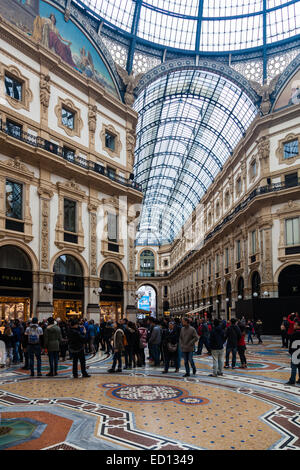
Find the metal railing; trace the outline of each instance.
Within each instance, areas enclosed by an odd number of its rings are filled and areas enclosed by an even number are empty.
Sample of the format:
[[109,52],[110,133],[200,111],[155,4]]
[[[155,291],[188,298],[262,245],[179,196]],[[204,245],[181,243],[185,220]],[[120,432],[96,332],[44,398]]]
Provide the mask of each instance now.
[[164,277],[168,276],[168,274],[162,273],[153,272],[149,273],[145,272],[139,272],[134,275],[137,277],[145,277],[149,278],[158,277]]
[[127,179],[119,175],[114,174],[108,169],[98,163],[92,161],[79,156],[75,153],[69,152],[69,147],[62,147],[38,136],[35,136],[29,133],[23,131],[19,126],[7,125],[0,118],[0,131],[6,134],[30,145],[34,147],[40,148],[56,155],[65,160],[87,170],[91,170],[98,174],[100,174],[122,185],[136,190],[142,193],[142,188],[140,184],[130,179]]

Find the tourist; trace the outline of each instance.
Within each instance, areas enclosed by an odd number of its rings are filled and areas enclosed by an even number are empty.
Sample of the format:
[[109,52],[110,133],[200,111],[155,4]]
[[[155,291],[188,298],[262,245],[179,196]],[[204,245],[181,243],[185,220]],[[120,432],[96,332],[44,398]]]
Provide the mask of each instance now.
[[192,368],[194,376],[196,373],[196,368],[194,363],[193,356],[194,346],[198,340],[198,336],[196,330],[190,325],[188,317],[182,320],[182,327],[180,333],[179,341],[184,361],[186,372],[185,377],[190,377],[190,363]]
[[133,356],[133,350],[135,341],[134,334],[135,332],[132,326],[132,322],[127,322],[129,323],[124,323],[124,331],[123,329],[126,338],[125,341],[125,345],[124,343],[125,349],[124,353],[125,357],[125,365],[124,370],[127,369],[131,370],[132,368]]
[[41,347],[43,334],[43,330],[38,324],[38,318],[34,317],[29,327],[26,328],[25,334],[27,337],[27,341],[28,341],[27,345],[31,374],[32,378],[34,375],[34,356],[36,357],[37,363],[37,376],[42,376],[41,369],[41,354],[42,350]]
[[236,324],[236,319],[232,318],[230,322],[230,324],[225,331],[225,338],[227,339],[226,350],[226,361],[225,368],[229,368],[229,363],[230,353],[232,353],[232,369],[235,369],[236,363],[236,356],[238,343],[240,339],[241,335],[240,329],[239,328]]
[[23,355],[21,345],[21,341],[22,335],[24,331],[22,326],[19,320],[17,319],[13,322],[12,330],[14,337],[14,344],[13,361],[16,365],[17,364],[23,360]]
[[73,319],[71,322],[71,326],[68,332],[68,336],[69,350],[72,355],[73,363],[73,377],[78,379],[78,359],[80,362],[82,377],[91,377],[86,371],[86,363],[85,359],[84,348],[86,341],[86,337],[84,333],[80,331],[79,323],[77,319]]
[[140,335],[136,325],[132,322],[128,322],[128,330],[130,329],[132,330],[132,334],[131,338],[132,342],[132,362],[133,368],[136,368],[139,363],[140,342]]
[[[113,358],[113,363],[111,369],[108,370],[109,373],[120,372],[122,372],[122,353],[124,350],[124,340],[125,334],[124,332],[121,324],[117,322],[114,323],[113,345],[113,349],[114,353]],[[118,361],[118,368],[116,371],[115,368]]]
[[246,332],[247,330],[248,336],[247,342],[249,345],[250,341],[251,341],[253,345],[253,340],[252,335],[254,334],[254,330],[252,321],[249,320],[247,323],[246,328]]
[[254,327],[255,334],[258,340],[258,344],[262,344],[261,336],[263,329],[263,324],[261,320],[259,319],[255,322]]
[[221,323],[219,319],[215,319],[213,324],[213,328],[210,335],[209,341],[209,345],[213,359],[213,373],[209,375],[214,377],[223,376],[224,354],[224,347],[225,339],[224,330]]
[[244,327],[242,323],[240,323],[239,328],[240,328],[241,336],[238,342],[237,347],[237,348],[241,363],[241,368],[247,368],[247,362],[245,353],[246,349],[245,336],[246,336],[245,325]]
[[290,313],[292,314],[288,315],[287,322],[288,320],[288,329],[287,334],[288,346],[290,349],[292,335],[294,334],[294,327],[296,316],[296,314],[294,313]]
[[94,324],[94,320],[90,320],[88,323],[87,330],[88,335],[89,351],[90,354],[95,354],[95,345],[94,347],[96,332]]
[[13,355],[15,343],[15,338],[13,334],[12,330],[10,326],[6,326],[3,334],[1,338],[4,341],[5,345],[5,366],[10,367],[13,361]]
[[55,322],[53,317],[48,317],[48,325],[44,332],[44,345],[48,352],[49,363],[50,369],[49,373],[45,376],[57,376],[60,343],[62,339],[61,330],[59,326]]
[[175,368],[175,373],[179,372],[178,349],[179,340],[179,336],[180,332],[176,327],[174,322],[170,321],[167,329],[163,337],[163,341],[162,341],[164,352],[164,368],[163,373],[168,373],[170,362],[174,362]]
[[298,369],[298,377],[297,384],[300,384],[300,320],[296,319],[294,326],[294,331],[290,338],[289,352],[291,356],[291,375],[289,381],[286,383],[289,385],[295,385],[296,381],[296,375]]
[[68,342],[67,335],[68,329],[66,324],[64,321],[60,321],[58,324],[61,331],[60,351],[61,360],[64,361],[66,360],[66,355],[68,348]]
[[30,326],[30,322],[26,322],[28,323],[24,323],[23,332],[21,339],[21,343],[24,355],[24,358],[25,362],[23,368],[22,366],[22,370],[28,370],[30,369],[29,365],[29,361],[28,342],[28,337],[29,336],[25,335],[26,328]]
[[202,353],[203,346],[204,344],[206,348],[209,355],[211,354],[211,352],[209,344],[209,338],[210,334],[208,324],[206,320],[207,319],[200,319],[200,324],[198,328],[198,333],[199,339],[198,344],[197,355],[201,355]]
[[289,326],[286,315],[285,317],[284,315],[282,323],[280,327],[281,332],[282,344],[282,348],[288,348],[288,338],[287,334]]
[[160,348],[162,333],[162,331],[160,327],[159,322],[157,319],[151,318],[151,323],[152,321],[153,326],[149,340],[149,347],[151,350],[150,356],[151,356],[154,362],[153,364],[155,368],[156,367],[160,365]]
[[111,323],[112,322],[106,322],[105,326],[104,327],[103,336],[104,342],[106,349],[106,354],[110,354],[111,350],[112,352],[112,347],[111,342],[114,331],[113,327]]
[[137,325],[140,337],[139,350],[139,359],[138,366],[140,367],[145,366],[145,349],[147,346],[147,329],[144,323],[142,323],[138,322]]

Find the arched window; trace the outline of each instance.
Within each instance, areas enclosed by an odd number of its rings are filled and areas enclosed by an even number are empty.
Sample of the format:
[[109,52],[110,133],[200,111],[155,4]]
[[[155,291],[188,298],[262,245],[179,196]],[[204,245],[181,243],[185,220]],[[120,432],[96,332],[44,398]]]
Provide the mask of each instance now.
[[155,258],[153,252],[150,250],[145,250],[141,253],[140,258],[140,272],[149,276],[154,275],[155,269]]
[[300,295],[300,265],[295,265],[295,264],[287,267],[282,270],[279,276],[278,282],[279,284],[278,289],[279,293],[279,297],[291,297]]
[[255,293],[259,294],[258,295],[259,297],[260,293],[260,285],[261,281],[259,273],[255,271],[252,276],[252,296]]
[[100,275],[101,280],[114,281],[122,281],[122,274],[120,270],[116,264],[109,262],[102,267]]
[[8,245],[0,247],[0,268],[5,269],[24,270],[31,271],[32,269],[31,261],[30,260],[23,250],[17,247],[11,245]]
[[82,267],[78,260],[74,257],[70,255],[61,255],[61,256],[57,258],[54,264],[54,272],[57,274],[72,276],[83,276],[83,272]]

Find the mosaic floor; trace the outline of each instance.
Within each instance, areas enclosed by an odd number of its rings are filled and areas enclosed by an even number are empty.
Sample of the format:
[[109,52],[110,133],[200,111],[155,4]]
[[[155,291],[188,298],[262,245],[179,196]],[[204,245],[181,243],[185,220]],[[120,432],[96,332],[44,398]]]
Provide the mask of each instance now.
[[[102,354],[87,358],[91,379],[72,379],[70,361],[60,363],[58,377],[30,377],[28,371],[24,371],[17,366],[7,369],[0,369],[0,449],[12,450],[41,449],[57,450],[90,449],[116,450],[129,449],[165,450],[218,449],[239,450],[284,449],[300,449],[300,386],[290,386],[285,384],[290,377],[289,356],[278,337],[263,337],[263,345],[250,344],[247,348],[248,369],[225,369],[223,378],[210,377],[212,361],[207,354],[194,357],[197,368],[197,375],[183,379],[184,370],[182,362],[180,373],[161,374],[163,368],[138,368],[117,374],[106,373],[112,359]],[[47,357],[43,357],[43,375],[48,371]]]

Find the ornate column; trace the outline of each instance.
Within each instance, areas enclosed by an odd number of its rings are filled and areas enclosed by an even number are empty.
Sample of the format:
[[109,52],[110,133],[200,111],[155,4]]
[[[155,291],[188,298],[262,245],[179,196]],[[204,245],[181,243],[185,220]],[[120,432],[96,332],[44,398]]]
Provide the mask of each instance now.
[[85,292],[85,298],[88,300],[86,310],[88,320],[93,319],[95,323],[100,323],[100,318],[99,293],[100,283],[99,279],[97,275],[97,212],[99,201],[93,200],[90,199],[88,207],[90,222],[89,232],[90,236],[89,247],[89,260],[90,276],[86,285]]
[[[33,276],[33,283],[37,285],[33,287],[33,291],[37,293],[37,300],[33,299],[33,305],[36,305],[36,316],[41,320],[53,315],[53,274],[50,270],[49,262],[50,242],[49,232],[50,226],[50,204],[54,193],[51,188],[51,184],[47,181],[44,181],[39,187],[37,191],[39,195],[40,201],[40,246],[39,253],[40,271],[38,274]],[[48,177],[45,173],[43,176]]]

